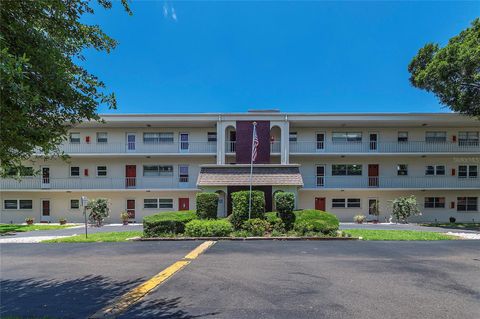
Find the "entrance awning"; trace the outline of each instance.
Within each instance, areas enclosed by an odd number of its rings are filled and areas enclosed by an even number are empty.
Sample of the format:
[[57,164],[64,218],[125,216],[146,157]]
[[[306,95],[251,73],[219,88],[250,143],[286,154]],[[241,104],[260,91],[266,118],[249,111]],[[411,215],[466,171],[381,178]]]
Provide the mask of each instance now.
[[[250,165],[240,164],[242,165],[202,165],[197,182],[197,186],[246,186],[250,185]],[[252,180],[252,185],[259,186],[294,186],[303,187],[303,180],[299,170],[299,165],[285,165],[263,164],[254,165]]]

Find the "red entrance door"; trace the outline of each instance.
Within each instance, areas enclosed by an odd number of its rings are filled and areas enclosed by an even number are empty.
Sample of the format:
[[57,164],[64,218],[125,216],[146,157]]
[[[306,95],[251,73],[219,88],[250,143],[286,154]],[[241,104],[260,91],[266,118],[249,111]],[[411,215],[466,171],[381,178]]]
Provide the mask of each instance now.
[[318,210],[325,211],[326,209],[326,199],[323,197],[316,197],[315,200],[315,209]]
[[181,211],[185,210],[189,210],[189,198],[180,198],[178,199],[179,203],[179,210]]
[[136,165],[126,165],[126,188],[135,188],[136,184]]
[[129,219],[134,219],[135,217],[135,200],[131,199],[132,200],[127,200],[127,212]]
[[369,164],[368,167],[368,183],[369,187],[378,187],[379,185],[379,177],[378,179],[379,173],[379,165],[377,164]]

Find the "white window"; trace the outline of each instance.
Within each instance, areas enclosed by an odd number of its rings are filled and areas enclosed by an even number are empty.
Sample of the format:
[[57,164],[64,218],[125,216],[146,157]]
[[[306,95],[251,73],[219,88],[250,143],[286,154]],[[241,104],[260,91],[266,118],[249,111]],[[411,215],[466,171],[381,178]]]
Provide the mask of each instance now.
[[347,207],[350,208],[360,208],[361,206],[361,200],[358,198],[351,198],[347,199]]
[[404,176],[408,175],[408,165],[406,164],[398,164],[397,167],[397,175],[400,176]]
[[76,144],[80,143],[80,133],[74,132],[76,133],[70,133],[69,137],[70,143],[76,143]]
[[347,198],[349,199],[341,198],[336,198],[332,199],[332,208],[360,208],[361,206],[361,200],[358,198]]
[[16,200],[6,199],[8,200],[4,200],[4,209],[7,210],[18,210],[16,209],[31,210],[33,207],[33,202],[32,200],[24,199]]
[[430,176],[436,176],[434,175],[440,176],[444,176],[445,174],[446,168],[445,170],[445,165],[428,165],[426,166],[425,175]]
[[80,205],[80,203],[79,199],[71,199],[70,202],[70,208],[73,209],[79,209]]
[[337,176],[361,176],[362,174],[362,165],[358,164],[333,164],[332,167],[332,175]]
[[426,142],[433,143],[442,143],[446,142],[446,137],[447,135],[445,131],[427,131],[426,134],[425,138]]
[[106,132],[97,132],[97,143],[107,143],[108,141],[108,133]]
[[325,176],[325,165],[317,165],[316,168],[316,186],[319,187],[323,187],[325,182],[324,178]]
[[475,131],[466,131],[462,132],[459,132],[459,145],[462,146],[478,146],[479,144],[479,132]]
[[10,168],[7,172],[7,176],[17,176],[28,177],[32,177],[34,172],[33,167],[21,167],[20,169],[14,168]]
[[143,176],[147,177],[150,176],[173,176],[173,166],[171,165],[144,165],[143,168]]
[[70,169],[70,176],[73,177],[79,177],[80,175],[80,167],[76,166],[71,166]]
[[189,180],[189,174],[188,165],[179,165],[179,182],[183,183],[187,183]]
[[173,199],[160,199],[158,200],[159,202],[159,208],[171,208],[169,209],[173,208]]
[[160,143],[165,144],[170,144],[174,142],[174,134],[171,132],[157,132],[153,133],[144,133],[143,136],[143,142],[145,143],[156,144]]
[[207,138],[208,142],[216,142],[217,140],[217,133],[215,132],[208,132],[207,134]]
[[457,197],[457,211],[478,211],[478,197]]
[[360,132],[333,132],[332,135],[332,142],[361,142],[362,140],[362,133]]
[[97,166],[97,176],[100,177],[106,177],[107,175],[107,166]]
[[425,197],[424,206],[424,208],[445,208],[445,197]]
[[332,208],[345,208],[346,202],[345,198],[336,198],[332,199]]
[[144,199],[144,208],[147,209],[153,208],[154,209],[158,208],[158,199]]
[[476,165],[460,165],[459,168],[458,177],[461,178],[477,178],[478,174],[478,166]]
[[399,131],[398,134],[398,142],[408,142],[408,132],[406,131]]

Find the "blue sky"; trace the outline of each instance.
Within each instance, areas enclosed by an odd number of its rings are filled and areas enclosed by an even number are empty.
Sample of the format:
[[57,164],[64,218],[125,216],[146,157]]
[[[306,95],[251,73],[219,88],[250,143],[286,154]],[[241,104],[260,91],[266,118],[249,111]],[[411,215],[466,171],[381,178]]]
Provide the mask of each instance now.
[[[117,2],[110,11],[97,9],[95,15],[83,17],[86,23],[101,25],[104,30],[119,42],[119,46],[110,54],[87,51],[85,64],[90,71],[101,78],[117,96],[118,110],[110,111],[103,107],[100,112],[131,113],[242,112],[252,109],[276,108],[288,112],[447,112],[432,94],[414,88],[409,84],[407,66],[411,59],[426,42],[437,42],[443,45],[452,37],[467,27],[480,11],[480,2],[216,2],[135,1],[131,5],[134,15],[129,17]],[[167,16],[163,15],[166,6]]]

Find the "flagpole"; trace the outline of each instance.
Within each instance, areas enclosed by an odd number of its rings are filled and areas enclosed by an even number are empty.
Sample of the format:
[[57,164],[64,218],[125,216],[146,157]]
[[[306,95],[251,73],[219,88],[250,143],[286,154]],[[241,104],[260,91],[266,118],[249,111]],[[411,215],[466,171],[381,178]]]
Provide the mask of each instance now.
[[252,187],[253,169],[253,160],[254,142],[254,137],[257,123],[253,121],[252,140],[251,157],[250,174],[249,201],[249,219],[251,219],[251,215],[252,197]]

